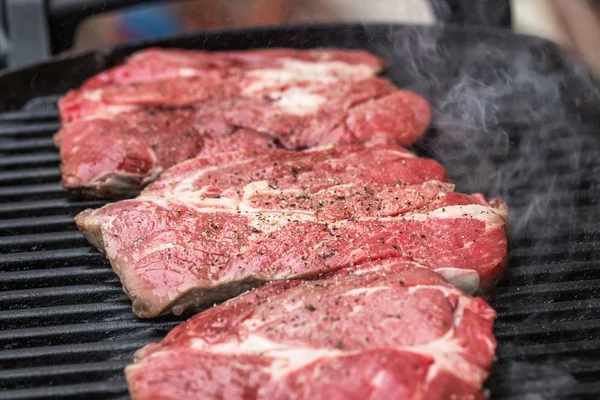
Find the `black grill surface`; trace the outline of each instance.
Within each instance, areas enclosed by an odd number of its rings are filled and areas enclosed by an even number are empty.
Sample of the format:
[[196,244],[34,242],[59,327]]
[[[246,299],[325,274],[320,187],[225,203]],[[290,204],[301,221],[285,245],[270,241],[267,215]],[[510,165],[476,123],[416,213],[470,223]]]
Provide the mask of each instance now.
[[[392,61],[391,77],[402,85],[423,93],[435,108],[435,126],[415,150],[442,161],[461,191],[479,191],[504,197],[511,209],[511,246],[508,272],[492,303],[499,315],[495,332],[500,343],[497,362],[487,386],[493,399],[600,399],[600,211],[600,137],[596,129],[598,104],[591,81],[545,43],[527,40],[510,46],[495,36],[469,42],[449,39],[450,34],[425,36],[418,30],[360,32],[354,39],[338,39],[338,30],[299,45],[340,44],[370,48]],[[102,201],[73,201],[60,186],[59,158],[50,138],[59,127],[55,104],[58,96],[32,98],[19,110],[0,114],[0,399],[83,398],[128,398],[122,370],[136,350],[151,341],[159,340],[180,321],[175,319],[139,320],[132,315],[130,303],[106,260],[88,244],[76,229],[72,217],[85,208],[102,206]],[[267,45],[260,35],[251,43],[256,46]]]

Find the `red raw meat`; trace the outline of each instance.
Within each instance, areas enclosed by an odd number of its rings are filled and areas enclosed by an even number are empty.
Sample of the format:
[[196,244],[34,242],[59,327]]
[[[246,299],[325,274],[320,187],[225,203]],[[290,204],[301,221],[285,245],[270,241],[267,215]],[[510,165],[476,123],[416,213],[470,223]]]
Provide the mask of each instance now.
[[[219,141],[218,151],[240,150],[242,142],[251,145],[250,149],[268,148],[276,144],[292,149],[301,149],[328,143],[338,143],[378,139],[395,140],[407,146],[417,140],[425,130],[431,118],[430,108],[426,101],[414,93],[397,90],[389,81],[379,78],[370,78],[360,81],[351,81],[335,84],[296,87],[257,98],[240,98],[229,101],[203,103],[183,108],[133,108],[123,112],[122,105],[118,105],[119,113],[90,119],[84,118],[66,124],[55,138],[61,149],[63,185],[70,189],[86,190],[91,195],[106,197],[129,197],[154,180],[168,167],[200,154],[207,154],[210,142]],[[256,140],[241,142],[238,133],[241,129],[246,136],[254,135]]]
[[287,281],[268,284],[197,315],[173,330],[160,343],[150,344],[136,353],[134,363],[125,369],[132,400],[220,399],[297,400],[361,399],[464,400],[486,399],[480,390],[490,371],[497,343],[491,331],[496,314],[482,299],[473,298],[446,284],[440,276],[431,271],[400,262],[374,262],[352,270],[342,270],[330,277],[313,281]]
[[273,135],[288,149],[301,149],[324,144],[371,140],[380,136],[407,146],[418,140],[428,127],[431,119],[431,111],[427,102],[420,96],[414,93],[397,89],[387,80],[375,77],[357,81],[346,81],[333,84],[296,87],[270,93],[266,96],[237,99],[231,107],[226,107],[226,119],[234,126],[238,126]]
[[423,98],[414,93],[398,89],[386,79],[374,77],[383,67],[383,60],[362,51],[318,50],[299,51],[282,49],[241,52],[213,53],[155,49],[136,54],[125,64],[94,77],[81,88],[68,93],[59,103],[64,126],[54,137],[61,150],[63,184],[66,188],[79,190],[88,196],[109,197],[130,197],[159,176],[164,169],[194,156],[218,150],[263,149],[275,145],[295,150],[326,144],[371,140],[395,140],[404,145],[410,145],[424,133],[431,119],[431,109]]
[[247,289],[268,281],[315,276],[380,258],[410,261],[436,271],[452,283],[466,290],[487,292],[498,280],[505,266],[507,253],[506,206],[497,198],[488,203],[483,196],[454,193],[443,168],[435,161],[418,157],[397,145],[385,144],[369,147],[357,145],[331,146],[300,152],[273,150],[258,152],[234,152],[196,158],[182,163],[168,170],[136,199],[114,203],[97,210],[86,210],[76,217],[77,224],[87,238],[108,257],[133,303],[134,313],[147,319],[168,312],[181,313],[187,308],[195,308],[231,297]]
[[[124,64],[110,69],[91,78],[81,87],[85,89],[95,89],[112,84],[120,85],[153,81],[160,79],[208,75],[218,78],[229,75],[240,75],[243,71],[266,70],[270,73],[284,69],[290,71],[290,75],[296,70],[316,65],[321,67],[307,72],[319,71],[316,78],[323,80],[350,76],[361,78],[379,73],[385,68],[386,62],[370,53],[360,50],[344,50],[332,48],[325,49],[299,50],[280,48],[237,51],[223,51],[213,52],[194,50],[150,48],[134,54],[128,58]],[[298,78],[306,78],[307,74],[299,77],[297,73]],[[315,77],[308,77],[312,81]]]
[[267,92],[291,86],[301,86],[305,84],[326,84],[346,80],[360,80],[371,77],[382,71],[385,65],[383,60],[367,52],[359,50],[320,49],[314,50],[272,49],[250,50],[235,52],[211,52],[168,49],[147,49],[131,56],[125,64],[110,69],[91,78],[79,89],[71,91],[59,101],[60,116],[63,122],[103,115],[120,110],[116,105],[180,105],[250,94],[260,95]]
[[107,119],[81,120],[68,124],[61,130],[60,143],[62,183],[67,188],[89,191],[86,196],[113,197],[131,197],[136,195],[143,187],[157,178],[164,168],[198,155],[251,148],[270,148],[276,145],[272,137],[245,129],[231,128],[217,118],[208,119],[189,109],[171,109],[158,112],[150,110],[140,110],[123,114],[119,118]]

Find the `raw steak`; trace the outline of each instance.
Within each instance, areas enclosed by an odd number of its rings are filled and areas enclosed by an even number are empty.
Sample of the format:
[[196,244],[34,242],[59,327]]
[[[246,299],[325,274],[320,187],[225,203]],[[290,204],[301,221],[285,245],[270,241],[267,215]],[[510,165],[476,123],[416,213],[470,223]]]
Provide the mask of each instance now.
[[[370,78],[360,81],[350,81],[333,84],[296,87],[255,98],[248,97],[213,103],[204,103],[185,108],[138,108],[112,115],[79,120],[66,124],[55,138],[61,149],[63,184],[68,189],[87,189],[92,195],[121,197],[130,196],[158,177],[163,170],[175,164],[200,154],[205,154],[215,140],[222,151],[240,149],[244,143],[255,149],[271,147],[276,143],[290,149],[300,149],[328,143],[339,143],[373,139],[379,137],[394,139],[407,146],[419,138],[429,123],[431,115],[429,105],[417,94],[396,89],[389,81],[379,78]],[[254,136],[252,140],[240,141],[240,130],[247,136]]]
[[349,77],[362,78],[379,73],[386,67],[386,61],[366,51],[329,48],[304,50],[281,48],[261,49],[238,51],[221,51],[211,52],[207,51],[159,48],[149,48],[133,54],[122,65],[112,68],[89,79],[81,88],[88,90],[95,89],[114,84],[119,85],[153,81],[163,79],[209,75],[217,78],[252,71],[247,78],[270,76],[271,80],[270,85],[282,86],[292,82],[311,81],[318,79],[323,82],[330,82]]
[[136,199],[117,202],[96,210],[86,210],[76,217],[77,224],[87,238],[108,257],[125,290],[132,299],[134,312],[140,317],[149,318],[171,311],[179,315],[188,307],[194,308],[231,297],[247,289],[272,280],[316,276],[344,267],[379,259],[394,259],[412,261],[439,272],[449,281],[472,292],[478,289],[486,292],[498,281],[506,262],[507,244],[505,226],[506,206],[496,198],[489,204],[483,196],[454,193],[443,168],[435,161],[417,157],[396,144],[379,144],[370,148],[360,145],[328,146],[302,152],[271,150],[260,152],[233,152],[192,159],[170,169]]
[[484,399],[481,389],[491,368],[497,343],[491,331],[497,313],[481,299],[473,298],[446,284],[440,276],[423,268],[415,268],[402,262],[390,263],[375,262],[352,272],[343,270],[330,277],[314,281],[287,281],[268,284],[195,316],[169,333],[160,343],[150,344],[136,353],[136,362],[125,369],[132,400],[155,399],[250,399],[281,400],[285,399],[458,400]]
[[[132,61],[89,82],[81,89],[69,93],[60,103],[61,114],[65,125],[55,136],[55,141],[61,149],[63,184],[66,188],[81,190],[88,196],[113,197],[130,197],[159,176],[164,169],[194,156],[216,150],[227,151],[245,148],[262,149],[276,145],[291,149],[301,149],[329,143],[339,143],[383,138],[396,140],[401,144],[410,145],[420,137],[430,123],[431,111],[426,101],[416,94],[398,89],[387,80],[371,76],[383,67],[380,60],[363,52],[281,50],[232,53],[199,53],[176,51],[166,52],[164,60],[159,57],[164,51],[153,50],[133,57]],[[157,65],[195,68],[196,74],[189,72],[181,76],[158,74],[165,79],[150,80],[151,72],[161,71]],[[141,66],[151,68],[138,76],[132,71]],[[186,65],[186,53],[191,57]],[[231,62],[233,70],[226,70]]]
[[77,119],[122,112],[136,106],[155,104],[164,105],[181,105],[242,95],[257,95],[284,88],[309,84],[328,84],[346,80],[362,80],[373,76],[382,71],[385,65],[383,60],[365,51],[328,49],[308,50],[278,49],[268,49],[232,52],[211,52],[168,49],[148,49],[132,55],[126,63],[92,77],[80,89],[72,90],[58,102],[62,122],[69,122]]
[[146,185],[156,179],[165,168],[195,156],[215,152],[276,147],[276,144],[271,136],[241,128],[232,128],[219,121],[217,116],[211,122],[189,109],[171,109],[157,112],[150,110],[139,110],[108,119],[80,120],[66,125],[60,132],[60,146],[62,183],[66,188],[80,190],[87,197],[93,196],[114,198],[133,197]]

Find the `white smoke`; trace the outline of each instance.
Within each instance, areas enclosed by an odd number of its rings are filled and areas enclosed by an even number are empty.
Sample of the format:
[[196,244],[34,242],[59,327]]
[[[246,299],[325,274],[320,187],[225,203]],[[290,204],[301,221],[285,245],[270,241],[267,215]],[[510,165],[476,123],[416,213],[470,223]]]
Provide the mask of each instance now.
[[[387,31],[387,43],[379,43],[380,36],[374,31],[370,49],[392,61],[393,68],[387,73],[399,86],[418,92],[430,101],[435,112],[431,131],[415,148],[421,155],[433,157],[445,166],[460,192],[482,192],[489,197],[500,197],[506,201],[511,213],[511,243],[519,246],[518,251],[512,251],[527,266],[570,260],[569,249],[557,261],[555,247],[563,249],[567,239],[572,242],[589,218],[580,206],[593,201],[579,198],[599,176],[600,128],[600,91],[585,67],[561,54],[553,45],[533,38],[516,38],[484,28],[421,28]],[[488,389],[511,393],[505,386],[520,383],[531,388],[515,390],[515,399],[531,400],[560,399],[577,385],[577,380],[561,362],[547,357],[532,363],[512,361],[518,357],[501,358],[505,348],[500,347],[501,373],[492,374]],[[532,292],[530,296],[504,300],[505,307],[509,301],[521,305],[523,301],[533,305],[560,300],[558,292],[538,295]],[[501,346],[530,346],[519,336],[515,335]],[[533,275],[515,278],[516,285],[535,284],[537,278]],[[574,312],[568,318],[579,318]],[[554,272],[554,279],[561,278]]]
[[432,156],[445,166],[461,192],[481,191],[490,196],[501,196],[511,208],[512,234],[516,239],[523,234],[534,234],[526,230],[535,228],[538,234],[548,236],[546,230],[553,229],[557,221],[567,219],[577,207],[576,191],[582,170],[591,160],[591,147],[599,148],[592,138],[596,129],[593,121],[584,121],[585,108],[577,109],[583,104],[591,104],[590,99],[600,100],[600,93],[585,68],[561,56],[551,44],[531,38],[519,40],[473,28],[471,34],[434,28],[429,31],[416,28],[389,34],[396,56],[402,55],[402,59],[396,59],[389,76],[402,86],[422,94],[431,101],[435,111],[432,132],[416,147],[422,154]]

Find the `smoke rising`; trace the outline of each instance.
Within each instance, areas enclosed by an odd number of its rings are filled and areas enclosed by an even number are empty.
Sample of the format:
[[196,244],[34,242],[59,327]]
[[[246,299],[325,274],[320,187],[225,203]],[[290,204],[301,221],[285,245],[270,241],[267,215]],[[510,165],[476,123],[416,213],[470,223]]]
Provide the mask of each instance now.
[[[433,157],[444,165],[460,192],[481,192],[490,197],[500,197],[508,204],[510,211],[511,258],[506,280],[511,287],[545,283],[559,282],[562,278],[552,268],[559,264],[582,260],[576,249],[565,248],[565,244],[579,243],[584,227],[597,219],[587,214],[585,206],[596,203],[588,190],[595,187],[600,169],[600,132],[597,106],[600,102],[598,87],[584,66],[564,55],[548,42],[531,38],[519,38],[480,28],[453,28],[449,26],[387,31],[388,44],[372,41],[372,50],[391,60],[394,67],[388,74],[399,85],[424,95],[432,104],[434,111],[432,129],[414,149],[422,155]],[[521,382],[531,388],[523,398],[523,390],[515,390],[516,399],[559,399],[577,385],[577,380],[564,365],[565,359],[550,352],[536,357],[536,362],[517,361],[520,347],[583,340],[584,336],[570,331],[540,340],[514,333],[521,329],[516,321],[503,323],[503,311],[526,304],[535,310],[542,304],[563,301],[559,292],[532,293],[526,296],[501,296],[508,291],[500,288],[499,299],[491,304],[499,309],[500,359],[489,385],[493,397],[494,390],[499,388],[508,393],[504,385]],[[584,308],[567,313],[537,314],[538,322],[521,321],[526,327],[542,322],[583,320],[590,317]],[[543,265],[549,270],[547,275],[525,274],[511,275],[511,268],[526,268]],[[578,279],[576,273],[565,272],[564,281]],[[553,276],[545,282],[543,276]]]
[[403,86],[422,94],[431,101],[435,112],[432,130],[417,147],[417,152],[435,158],[446,166],[458,189],[465,192],[482,192],[489,196],[502,197],[511,208],[511,234],[513,238],[536,234],[547,237],[557,223],[578,212],[575,189],[588,178],[585,173],[593,159],[593,150],[598,149],[596,121],[586,118],[586,114],[593,115],[584,106],[600,99],[599,92],[585,68],[563,56],[550,44],[533,38],[520,40],[473,29],[472,36],[455,28],[423,30],[415,28],[406,33],[390,33],[396,57],[401,54],[401,71],[390,71],[391,78]]

